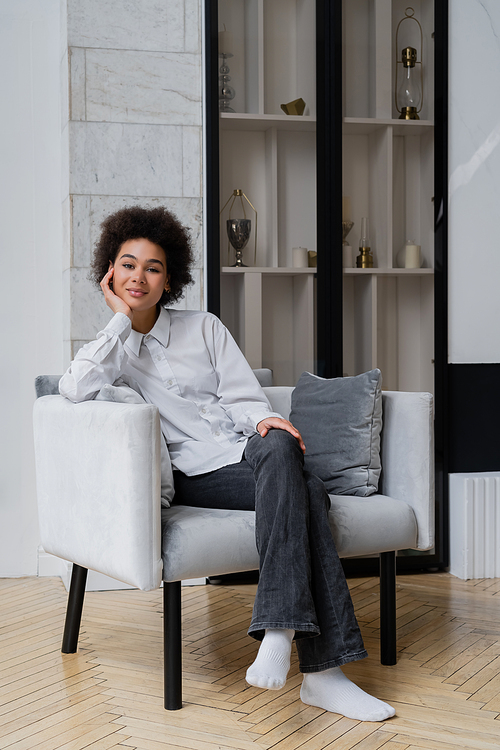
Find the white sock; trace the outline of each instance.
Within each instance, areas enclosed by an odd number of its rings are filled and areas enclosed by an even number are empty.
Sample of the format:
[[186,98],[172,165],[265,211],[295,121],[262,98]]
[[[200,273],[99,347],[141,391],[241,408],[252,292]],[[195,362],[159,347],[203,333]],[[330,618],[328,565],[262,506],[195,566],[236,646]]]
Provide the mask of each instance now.
[[266,629],[265,634],[254,662],[248,669],[246,675],[246,681],[256,687],[277,690],[281,689],[285,684],[290,665],[291,644],[295,631],[291,629]]
[[393,716],[396,710],[391,706],[371,696],[358,687],[345,676],[338,666],[321,672],[304,674],[300,695],[302,701],[306,704],[318,707],[332,712],[341,714],[348,718],[363,721],[381,721]]

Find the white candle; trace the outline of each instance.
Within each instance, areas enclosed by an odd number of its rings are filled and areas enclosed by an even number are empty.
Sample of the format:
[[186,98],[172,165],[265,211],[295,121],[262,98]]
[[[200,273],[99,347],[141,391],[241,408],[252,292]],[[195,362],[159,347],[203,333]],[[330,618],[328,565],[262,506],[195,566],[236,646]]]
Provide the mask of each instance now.
[[225,30],[218,33],[218,41],[219,53],[232,53],[234,50],[233,37],[231,32]]
[[420,249],[421,249],[419,245],[407,243],[405,249],[405,268],[420,268],[421,264]]
[[293,267],[297,268],[302,267],[308,267],[308,249],[301,247],[293,247],[292,250],[292,257]]
[[353,259],[352,246],[348,245],[342,245],[343,257],[343,268],[353,268]]

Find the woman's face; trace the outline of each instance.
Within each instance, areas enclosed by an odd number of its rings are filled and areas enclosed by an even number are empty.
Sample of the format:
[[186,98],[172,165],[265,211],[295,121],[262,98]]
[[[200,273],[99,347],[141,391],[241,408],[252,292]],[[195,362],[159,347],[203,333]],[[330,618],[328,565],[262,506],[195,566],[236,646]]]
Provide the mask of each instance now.
[[156,306],[165,290],[169,289],[169,276],[167,272],[165,252],[162,248],[146,239],[143,238],[125,241],[120,248],[114,263],[114,272],[112,278],[113,292],[127,303],[133,312],[140,312],[151,309]]

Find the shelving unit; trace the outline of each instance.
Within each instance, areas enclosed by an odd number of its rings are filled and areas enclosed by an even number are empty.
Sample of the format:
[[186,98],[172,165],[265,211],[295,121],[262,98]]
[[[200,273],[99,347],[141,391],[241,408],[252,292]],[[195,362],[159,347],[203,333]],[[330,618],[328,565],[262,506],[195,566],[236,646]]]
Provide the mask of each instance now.
[[[276,383],[293,383],[301,366],[299,345],[312,341],[318,348],[303,367],[326,377],[352,375],[378,365],[383,372],[384,388],[435,391],[437,549],[424,554],[397,557],[400,571],[447,566],[447,258],[448,0],[205,0],[207,121],[207,298],[210,311],[221,314],[253,363],[273,367]],[[423,27],[424,106],[419,121],[400,121],[394,105],[395,31],[410,3]],[[225,232],[217,213],[234,188],[242,187],[260,211],[257,267],[234,270],[229,265]],[[341,231],[342,195],[350,195],[354,226],[348,238],[356,256],[361,216],[369,216],[376,269],[342,269]],[[230,63],[236,113],[217,115],[217,32],[225,25],[235,38],[235,53]],[[396,257],[407,238],[421,245],[425,265],[419,269],[398,269]],[[304,246],[317,251],[317,270],[289,269],[291,246]],[[278,105],[302,96],[309,108],[301,118],[285,116]],[[378,560],[348,560],[348,570],[376,575]],[[302,287],[301,314],[294,314],[294,293]],[[243,262],[254,263],[250,240]],[[293,228],[304,232],[300,240],[290,237]],[[403,41],[419,48],[419,38]]]
[[[226,211],[221,218],[220,264],[221,268],[221,318],[232,332],[252,367],[271,367],[275,384],[294,384],[304,370],[314,371],[315,311],[314,268],[293,268],[292,247],[303,247],[316,251],[316,116],[315,57],[315,0],[218,0],[219,29],[230,31],[236,49],[229,61],[231,82],[236,94],[230,105],[237,111],[220,113],[220,202],[221,208],[235,189],[242,189],[256,208],[258,215],[256,261],[253,267],[253,233],[242,257],[248,268],[230,268],[235,253],[229,247],[225,229]],[[286,116],[279,106],[301,97],[307,102],[304,116]]]
[[[413,22],[404,22],[405,31],[400,31],[399,46],[415,45],[423,62],[424,100],[420,120],[398,120],[394,93],[396,51],[395,47],[396,27],[409,4],[400,0],[344,0],[343,5],[343,95],[343,194],[351,198],[353,228],[347,238],[356,257],[362,216],[369,217],[370,239],[375,269],[344,269],[343,301],[344,305],[344,374],[353,375],[374,367],[382,369],[385,389],[434,391],[434,311],[433,307],[434,219],[433,40],[434,0],[417,0],[411,4],[423,28],[423,50]],[[397,268],[397,255],[409,238],[421,246],[422,269]]]

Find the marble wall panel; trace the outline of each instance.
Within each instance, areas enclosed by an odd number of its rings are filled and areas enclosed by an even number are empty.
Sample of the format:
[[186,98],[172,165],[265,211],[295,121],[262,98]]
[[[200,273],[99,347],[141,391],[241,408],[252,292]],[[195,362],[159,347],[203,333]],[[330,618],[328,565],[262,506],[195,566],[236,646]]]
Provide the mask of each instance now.
[[71,227],[72,231],[71,240],[71,244],[72,266],[89,268],[91,260],[91,230],[90,211],[91,197],[86,195],[73,195],[71,198]]
[[86,50],[86,120],[132,123],[152,123],[182,125],[201,125],[201,55],[146,52],[131,50]]
[[86,67],[85,52],[84,48],[72,47],[69,50],[69,71],[70,75],[69,98],[69,115],[71,120],[86,120],[86,101],[85,97],[86,79]]
[[183,157],[182,159],[183,181],[182,195],[186,197],[193,197],[200,196],[202,192],[202,186],[201,181],[202,177],[201,162],[202,157],[201,150],[201,128],[185,127],[182,130]]
[[68,8],[68,46],[179,52],[184,51],[184,0],[105,0],[67,0]]
[[185,0],[185,25],[184,48],[185,52],[191,52],[201,54],[201,9],[199,0]]
[[183,128],[176,126],[70,122],[70,192],[74,194],[126,195],[133,194],[137,196],[182,195],[182,159]]

